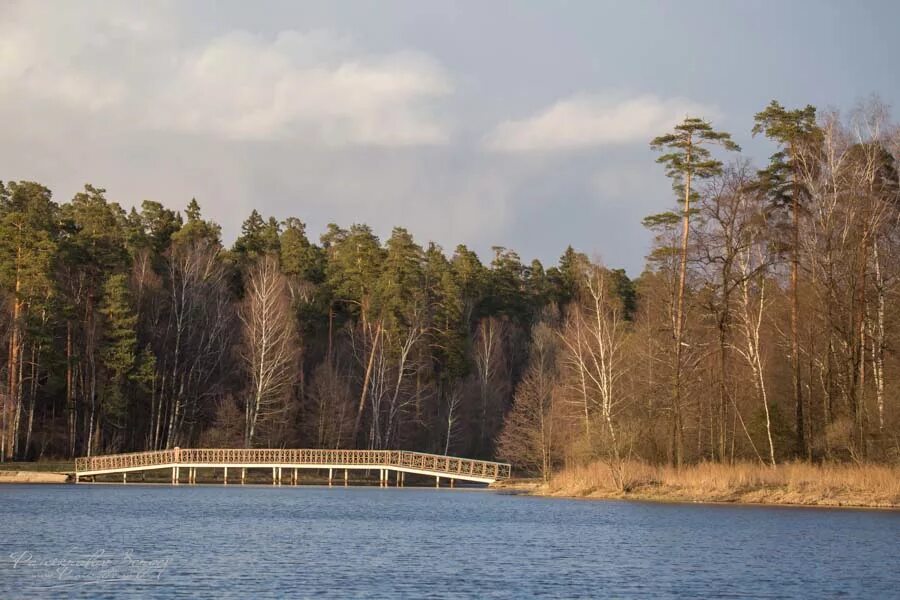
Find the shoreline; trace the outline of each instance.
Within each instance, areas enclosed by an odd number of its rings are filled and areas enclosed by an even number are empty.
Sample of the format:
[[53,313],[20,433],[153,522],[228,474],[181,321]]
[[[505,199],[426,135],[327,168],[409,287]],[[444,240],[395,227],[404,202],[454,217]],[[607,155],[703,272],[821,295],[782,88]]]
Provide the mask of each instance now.
[[23,470],[4,470],[0,469],[0,484],[56,484],[69,483],[74,481],[74,473],[68,472],[43,471]]
[[636,503],[687,505],[731,506],[769,508],[827,509],[844,510],[868,510],[900,512],[900,504],[867,504],[816,502],[802,503],[767,500],[719,499],[671,496],[663,494],[641,494],[606,491],[597,491],[587,494],[569,494],[547,490],[545,485],[536,485],[527,480],[520,481],[511,480],[490,488],[499,493],[514,496],[523,496],[535,498],[587,501],[592,502],[614,501]]
[[788,463],[772,468],[749,464],[723,465],[711,463],[702,463],[679,469],[633,462],[626,467],[627,490],[622,490],[615,484],[608,466],[600,461],[559,471],[547,482],[538,479],[516,478],[495,484],[493,488],[501,492],[539,497],[587,500],[610,500],[663,503],[822,508],[850,508],[900,511],[900,468],[880,465],[813,465],[802,463]]

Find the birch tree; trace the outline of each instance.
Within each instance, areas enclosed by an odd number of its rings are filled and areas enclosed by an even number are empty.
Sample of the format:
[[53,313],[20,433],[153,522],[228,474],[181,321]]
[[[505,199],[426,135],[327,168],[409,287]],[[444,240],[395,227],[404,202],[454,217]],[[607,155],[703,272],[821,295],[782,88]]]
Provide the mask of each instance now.
[[299,343],[290,304],[290,296],[286,279],[279,269],[277,258],[272,255],[265,255],[257,260],[248,273],[245,286],[245,298],[240,317],[243,327],[243,348],[241,354],[249,376],[249,383],[245,406],[245,447],[252,447],[261,430],[272,420],[285,413],[285,401],[295,380],[297,364],[295,359]]

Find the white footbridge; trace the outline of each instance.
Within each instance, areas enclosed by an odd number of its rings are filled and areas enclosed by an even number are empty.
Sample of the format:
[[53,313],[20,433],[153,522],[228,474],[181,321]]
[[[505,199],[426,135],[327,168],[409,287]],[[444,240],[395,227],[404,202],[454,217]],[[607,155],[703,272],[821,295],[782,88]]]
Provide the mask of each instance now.
[[350,470],[379,471],[381,486],[389,486],[393,473],[395,485],[402,486],[407,473],[434,477],[439,488],[443,478],[452,487],[456,481],[490,484],[510,477],[510,464],[415,452],[394,450],[257,449],[176,449],[77,458],[75,465],[75,483],[91,480],[100,475],[121,474],[123,483],[127,482],[129,473],[171,469],[171,482],[176,485],[182,482],[182,470],[186,471],[187,483],[197,483],[197,469],[222,469],[222,482],[227,485],[230,468],[233,482],[245,483],[248,469],[271,471],[273,485],[282,485],[286,471],[291,485],[298,485],[298,471],[304,469],[327,470],[329,486],[335,483],[335,474],[343,478],[343,484],[348,486]]

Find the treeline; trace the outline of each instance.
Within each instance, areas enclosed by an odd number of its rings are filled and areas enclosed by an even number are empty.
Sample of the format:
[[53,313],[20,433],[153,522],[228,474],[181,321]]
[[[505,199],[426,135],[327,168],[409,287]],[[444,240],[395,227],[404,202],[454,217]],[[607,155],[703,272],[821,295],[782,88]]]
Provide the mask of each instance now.
[[487,265],[463,245],[448,256],[437,244],[420,245],[400,227],[383,243],[365,225],[331,226],[313,243],[300,219],[264,219],[254,210],[231,249],[222,246],[219,226],[203,218],[195,200],[182,213],[149,201],[127,212],[94,186],[58,205],[38,182],[10,182],[0,187],[0,267],[3,355],[2,457],[20,459],[200,445],[218,446],[403,448],[476,457],[500,457],[547,476],[561,465],[602,459],[618,474],[636,458],[651,462],[830,460],[896,460],[900,455],[897,346],[900,281],[900,188],[897,165],[900,140],[883,107],[873,100],[846,117],[808,107],[791,111],[774,102],[757,115],[753,134],[770,139],[776,151],[767,165],[753,166],[728,135],[693,117],[651,142],[673,184],[678,208],[644,219],[656,236],[644,273],[635,281],[569,248],[554,267],[523,263],[514,251],[498,247]]
[[643,223],[656,233],[645,271],[636,283],[636,310],[632,313],[610,271],[582,259],[574,300],[557,312],[543,314],[532,330],[530,358],[499,441],[499,454],[548,477],[556,466],[594,460],[606,461],[622,486],[628,477],[621,471],[635,459],[680,465],[685,462],[754,460],[773,465],[781,460],[897,460],[900,456],[900,414],[897,389],[898,297],[900,278],[900,196],[897,183],[900,139],[883,106],[873,99],[844,118],[835,112],[819,113],[812,106],[790,111],[774,101],[756,116],[752,133],[770,139],[776,150],[767,165],[752,166],[726,132],[717,131],[704,119],[690,118],[651,142],[672,181],[679,209],[647,217]]
[[264,219],[254,210],[230,251],[222,246],[219,226],[203,218],[198,202],[192,200],[182,214],[150,200],[129,211],[108,200],[104,190],[89,185],[68,202],[56,204],[47,188],[35,182],[8,182],[0,188],[0,253],[3,316],[0,327],[3,342],[2,455],[6,460],[205,445],[217,446],[402,448],[489,457],[528,354],[530,328],[546,306],[567,305],[574,291],[578,265],[574,251],[568,249],[559,267],[545,270],[538,260],[524,266],[514,251],[496,247],[489,266],[463,245],[449,257],[437,245],[419,246],[406,230],[397,228],[383,244],[365,225],[329,226],[317,244],[310,241],[300,219]]

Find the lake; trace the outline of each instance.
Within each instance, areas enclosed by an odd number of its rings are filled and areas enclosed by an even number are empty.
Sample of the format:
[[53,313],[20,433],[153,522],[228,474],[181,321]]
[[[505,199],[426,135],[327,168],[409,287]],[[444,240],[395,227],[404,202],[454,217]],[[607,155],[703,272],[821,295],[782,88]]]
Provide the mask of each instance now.
[[132,485],[0,485],[0,598],[58,597],[109,598],[179,598],[388,597],[433,598],[618,597],[877,598],[900,597],[900,512],[669,504],[551,499],[508,495],[484,490],[356,487],[180,486]]

